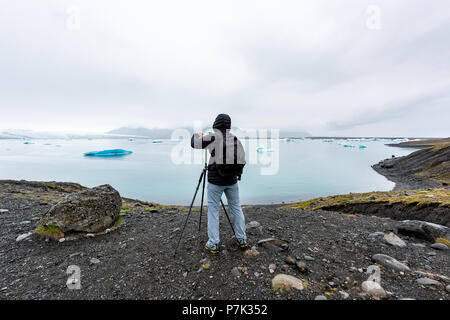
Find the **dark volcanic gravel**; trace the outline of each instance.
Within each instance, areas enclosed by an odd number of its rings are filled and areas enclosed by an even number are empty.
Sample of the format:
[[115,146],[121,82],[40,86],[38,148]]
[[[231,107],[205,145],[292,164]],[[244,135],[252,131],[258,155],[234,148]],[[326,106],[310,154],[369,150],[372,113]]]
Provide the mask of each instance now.
[[[258,221],[262,227],[262,232],[255,228],[248,230],[249,242],[255,246],[258,240],[271,237],[289,241],[288,251],[280,251],[258,246],[259,255],[247,257],[235,245],[230,227],[223,215],[221,224],[222,250],[219,255],[210,255],[204,251],[203,246],[206,241],[206,217],[199,234],[198,229],[199,212],[193,212],[187,226],[177,257],[172,256],[186,213],[172,208],[151,214],[140,208],[125,215],[126,223],[117,230],[105,235],[65,242],[45,241],[34,235],[17,243],[17,236],[31,231],[37,226],[39,219],[50,206],[44,202],[2,194],[0,198],[0,208],[10,211],[1,213],[0,236],[0,299],[312,299],[321,294],[331,299],[343,299],[342,291],[349,294],[349,299],[370,299],[370,295],[361,295],[361,283],[370,276],[364,270],[373,263],[370,256],[378,253],[387,254],[408,265],[413,270],[426,270],[446,276],[450,275],[449,260],[449,251],[432,250],[429,243],[423,243],[424,247],[412,245],[421,240],[400,236],[408,244],[406,248],[394,247],[384,243],[380,237],[372,239],[368,235],[375,232],[388,232],[395,229],[396,221],[362,215],[356,216],[323,211],[298,211],[280,210],[275,206],[261,206],[243,207],[247,222]],[[414,281],[422,276],[410,272],[404,274],[381,267],[381,285],[390,294],[388,299],[410,298],[423,299],[449,299],[445,286],[449,284],[442,281],[442,287],[425,287]],[[278,273],[289,274],[307,281],[307,286],[303,291],[276,292],[271,289],[271,280]],[[71,264],[81,267],[81,290],[69,290],[66,285],[67,277],[66,270]],[[287,255],[305,262],[309,272],[305,274],[284,262]],[[210,259],[210,269],[202,269],[199,262],[204,258]],[[272,263],[276,264],[276,270],[272,275],[267,267]],[[240,272],[232,271],[234,267],[239,267]]]

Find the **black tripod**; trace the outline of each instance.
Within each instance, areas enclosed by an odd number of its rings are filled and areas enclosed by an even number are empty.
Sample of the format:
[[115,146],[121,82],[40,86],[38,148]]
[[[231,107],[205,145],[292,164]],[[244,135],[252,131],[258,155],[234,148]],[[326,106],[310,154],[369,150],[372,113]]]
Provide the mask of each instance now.
[[[200,212],[199,223],[199,232],[201,227],[201,222],[203,210],[204,196],[205,188],[205,184],[207,173],[208,168],[207,161],[207,150],[205,150],[205,165],[200,176],[194,195],[189,208],[188,214],[183,225],[183,227],[176,247],[174,253],[174,257],[176,256],[176,252],[178,248],[184,232],[186,226],[192,211],[193,204],[195,200],[199,187],[203,180],[202,192]],[[235,233],[233,226],[222,199],[220,200],[221,204],[234,235],[236,236]]]

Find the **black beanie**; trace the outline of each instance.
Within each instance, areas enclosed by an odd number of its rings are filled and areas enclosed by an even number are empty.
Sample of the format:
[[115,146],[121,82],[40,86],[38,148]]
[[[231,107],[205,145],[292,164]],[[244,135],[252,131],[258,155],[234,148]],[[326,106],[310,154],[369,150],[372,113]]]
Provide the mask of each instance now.
[[225,114],[219,114],[216,118],[213,125],[213,129],[231,129],[231,119],[229,115]]

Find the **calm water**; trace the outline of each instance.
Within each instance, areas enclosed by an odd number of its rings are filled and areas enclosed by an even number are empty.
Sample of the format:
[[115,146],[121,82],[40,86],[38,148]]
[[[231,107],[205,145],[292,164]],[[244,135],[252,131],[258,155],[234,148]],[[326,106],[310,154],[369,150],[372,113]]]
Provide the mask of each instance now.
[[[165,140],[161,143],[154,143],[150,140],[109,139],[105,140],[79,140],[28,140],[34,144],[24,144],[24,140],[0,140],[0,179],[21,179],[43,181],[66,181],[75,182],[91,187],[107,183],[116,188],[122,196],[168,204],[188,205],[191,201],[203,164],[173,164],[171,153],[174,147],[184,142],[189,149],[188,142],[171,141]],[[243,177],[240,184],[242,204],[262,204],[298,201],[320,196],[353,192],[385,191],[393,188],[394,184],[372,170],[371,165],[394,154],[400,156],[408,154],[411,150],[384,146],[387,141],[365,141],[361,142],[337,140],[329,142],[305,139],[288,142],[281,140],[278,149],[271,153],[256,154],[256,160],[261,161],[267,156],[275,157],[279,154],[279,171],[273,175],[261,175],[261,168],[268,166],[260,163],[249,164],[245,167]],[[88,158],[83,156],[84,152],[118,148],[134,151],[131,155],[120,158]],[[357,148],[348,148],[338,144],[353,144]],[[250,148],[246,142],[247,156],[255,147]],[[202,158],[202,151],[196,150],[196,156]],[[368,147],[364,149],[358,149],[359,143]],[[262,144],[254,140],[250,143]]]

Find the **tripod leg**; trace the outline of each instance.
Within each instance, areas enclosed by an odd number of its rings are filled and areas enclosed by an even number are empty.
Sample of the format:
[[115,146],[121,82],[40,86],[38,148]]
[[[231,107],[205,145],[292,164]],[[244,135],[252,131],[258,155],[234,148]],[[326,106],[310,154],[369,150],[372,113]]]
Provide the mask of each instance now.
[[193,204],[195,200],[200,184],[204,175],[204,172],[202,172],[196,188],[195,193],[190,205],[189,211],[184,223],[180,236],[178,240],[177,245],[174,251],[174,257],[176,256],[176,252],[180,243],[182,237],[186,226],[192,210]]
[[226,216],[229,223],[233,232],[233,233],[236,238],[236,234],[233,226],[229,216],[227,212],[223,202],[221,198],[221,204]]
[[201,201],[200,213],[199,224],[199,233],[201,229],[201,224],[203,209],[204,195],[205,189],[206,173],[206,169],[204,169],[203,180],[202,194]]

